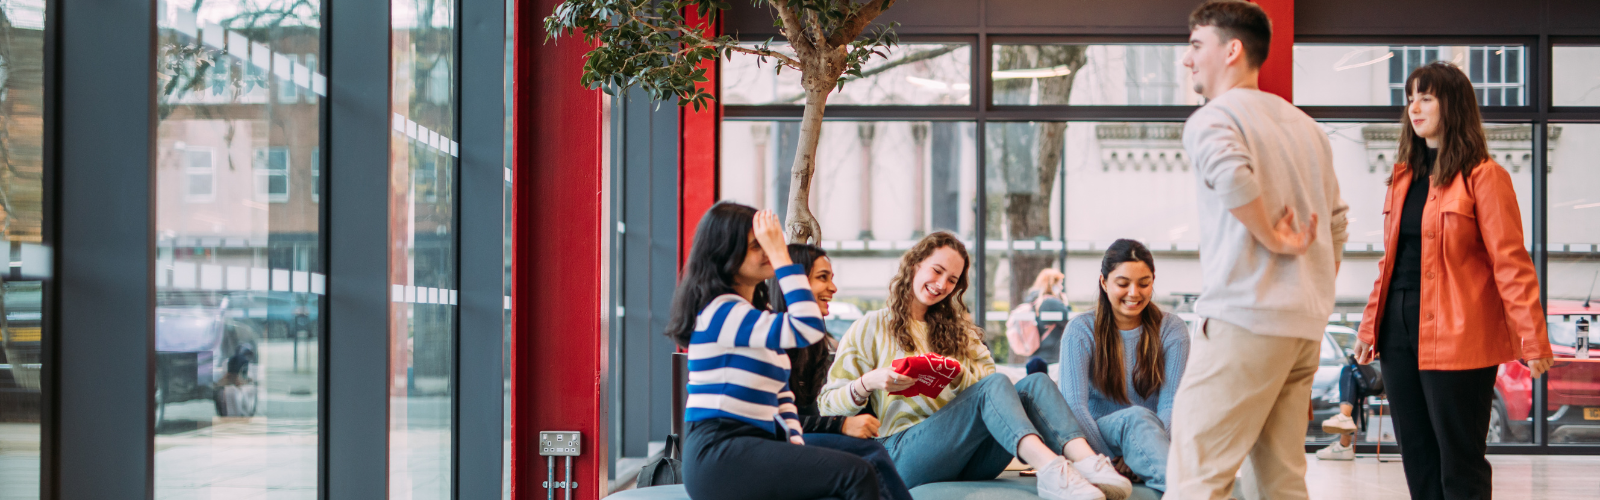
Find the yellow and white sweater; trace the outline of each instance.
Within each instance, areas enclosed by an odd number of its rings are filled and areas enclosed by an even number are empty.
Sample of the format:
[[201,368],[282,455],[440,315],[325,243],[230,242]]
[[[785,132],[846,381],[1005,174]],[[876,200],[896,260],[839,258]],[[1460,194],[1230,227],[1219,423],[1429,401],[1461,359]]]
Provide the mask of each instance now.
[[886,308],[869,313],[853,324],[840,341],[836,351],[836,358],[828,374],[828,381],[818,399],[819,410],[825,416],[854,416],[869,404],[880,420],[880,436],[890,436],[916,425],[953,400],[959,393],[996,371],[990,352],[977,336],[972,337],[974,359],[958,359],[962,364],[962,373],[936,398],[890,395],[883,391],[873,391],[867,403],[859,406],[852,397],[849,385],[864,374],[881,367],[890,367],[896,359],[929,353],[926,323],[912,322],[910,326],[916,345],[915,353],[902,350],[889,329],[891,314]]

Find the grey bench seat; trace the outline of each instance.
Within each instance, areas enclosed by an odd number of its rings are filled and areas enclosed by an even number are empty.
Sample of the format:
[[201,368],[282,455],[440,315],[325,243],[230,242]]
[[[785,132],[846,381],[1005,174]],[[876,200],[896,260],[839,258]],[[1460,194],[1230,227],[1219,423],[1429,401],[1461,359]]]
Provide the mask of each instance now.
[[[1037,500],[1035,477],[1019,477],[1013,472],[1007,472],[998,479],[987,481],[949,482],[926,484],[910,490],[915,500]],[[672,485],[630,490],[608,496],[607,500],[689,500],[688,496],[681,485]],[[1161,492],[1136,484],[1130,500],[1157,500],[1161,498]]]

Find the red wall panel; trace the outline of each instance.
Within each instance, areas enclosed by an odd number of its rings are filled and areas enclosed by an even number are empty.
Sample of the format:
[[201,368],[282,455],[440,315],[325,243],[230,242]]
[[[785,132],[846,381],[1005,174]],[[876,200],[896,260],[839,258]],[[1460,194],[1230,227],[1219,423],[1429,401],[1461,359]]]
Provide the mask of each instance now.
[[[720,59],[701,63],[707,71],[708,82],[701,83],[702,88],[718,98],[709,108],[703,107],[697,112],[692,106],[680,107],[680,140],[679,205],[680,236],[679,266],[685,262],[692,244],[695,228],[701,216],[719,199],[718,178],[722,108],[720,100]],[[718,17],[708,22],[691,8],[686,10],[686,18],[691,22],[705,26],[709,35],[719,35],[722,18]]]
[[1293,103],[1293,48],[1295,32],[1294,0],[1254,0],[1268,15],[1272,22],[1273,34],[1268,57],[1261,69],[1260,78],[1260,89],[1278,95]]
[[[558,0],[522,0],[516,11],[514,142],[512,404],[512,478],[514,499],[543,499],[546,467],[537,450],[538,432],[544,430],[581,431],[584,454],[575,461],[574,475],[579,484],[574,499],[592,500],[603,496],[606,457],[600,404],[604,349],[602,315],[604,197],[602,94],[579,85],[587,45],[571,36],[546,44],[541,19],[552,11]],[[558,461],[558,478],[564,476],[564,465]]]

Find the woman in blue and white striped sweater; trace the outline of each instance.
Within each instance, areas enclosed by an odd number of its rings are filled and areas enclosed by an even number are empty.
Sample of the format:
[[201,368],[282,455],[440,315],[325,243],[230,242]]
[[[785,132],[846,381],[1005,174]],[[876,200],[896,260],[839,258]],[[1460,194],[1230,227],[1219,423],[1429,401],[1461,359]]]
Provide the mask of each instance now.
[[[720,202],[701,218],[684,272],[673,299],[667,334],[688,350],[689,373],[684,466],[685,488],[694,500],[793,500],[839,497],[845,500],[879,500],[879,485],[874,467],[860,457],[840,451],[805,446],[792,392],[788,385],[790,363],[784,349],[804,347],[826,336],[823,320],[802,267],[791,262],[776,214],[737,204]],[[776,275],[789,312],[773,314],[752,304],[767,304],[765,280]]]

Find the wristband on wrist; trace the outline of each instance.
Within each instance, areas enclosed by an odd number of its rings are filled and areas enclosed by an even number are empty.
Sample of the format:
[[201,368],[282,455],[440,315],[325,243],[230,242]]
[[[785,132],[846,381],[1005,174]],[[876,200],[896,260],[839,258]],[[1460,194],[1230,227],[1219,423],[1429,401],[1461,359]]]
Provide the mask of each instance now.
[[851,396],[856,404],[864,404],[870,395],[870,391],[866,389],[865,384],[862,379],[857,379],[850,387]]

